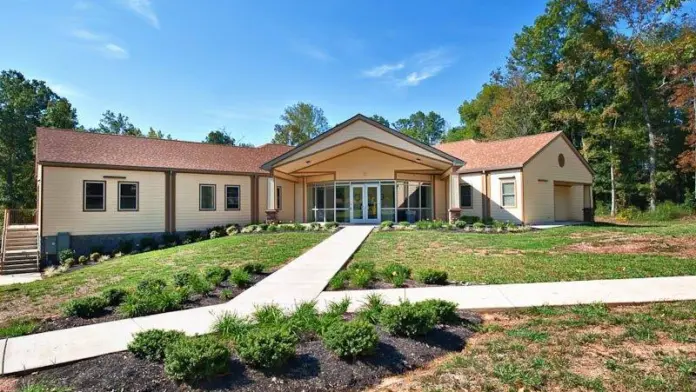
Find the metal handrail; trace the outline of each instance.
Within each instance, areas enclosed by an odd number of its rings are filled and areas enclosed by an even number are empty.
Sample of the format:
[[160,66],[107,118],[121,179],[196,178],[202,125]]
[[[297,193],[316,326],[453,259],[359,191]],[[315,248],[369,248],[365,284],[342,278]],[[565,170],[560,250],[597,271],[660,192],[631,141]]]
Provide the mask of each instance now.
[[6,255],[5,257],[6,238],[8,225],[9,211],[8,209],[4,209],[4,215],[3,222],[2,233],[0,237],[0,271],[4,270],[4,266]]

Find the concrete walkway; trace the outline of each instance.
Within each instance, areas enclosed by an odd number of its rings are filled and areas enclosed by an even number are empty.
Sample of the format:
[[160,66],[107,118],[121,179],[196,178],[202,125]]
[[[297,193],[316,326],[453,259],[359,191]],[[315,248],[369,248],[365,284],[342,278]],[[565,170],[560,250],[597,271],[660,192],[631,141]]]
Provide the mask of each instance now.
[[225,304],[179,311],[55,331],[0,340],[0,351],[2,355],[1,374],[7,374],[65,363],[126,350],[133,334],[145,330],[157,328],[182,331],[190,335],[207,333],[218,316],[225,312],[235,312],[242,316],[250,314],[256,304],[275,303],[289,309],[296,303],[315,299],[323,290],[334,275],[347,261],[372,231],[373,226],[353,226],[342,229],[287,265]]
[[0,286],[16,284],[27,283],[42,279],[41,273],[36,272],[34,273],[28,273],[8,275],[0,275]]
[[351,299],[350,311],[353,311],[360,307],[369,294],[380,294],[387,303],[396,304],[404,300],[415,302],[428,299],[443,299],[457,303],[459,308],[482,311],[488,311],[548,305],[554,306],[584,304],[600,302],[610,304],[625,304],[685,300],[696,300],[696,276],[580,281],[520,284],[457,286],[373,290],[361,290],[330,292],[324,292],[317,299],[319,307],[323,309],[328,303],[338,301],[346,297]]

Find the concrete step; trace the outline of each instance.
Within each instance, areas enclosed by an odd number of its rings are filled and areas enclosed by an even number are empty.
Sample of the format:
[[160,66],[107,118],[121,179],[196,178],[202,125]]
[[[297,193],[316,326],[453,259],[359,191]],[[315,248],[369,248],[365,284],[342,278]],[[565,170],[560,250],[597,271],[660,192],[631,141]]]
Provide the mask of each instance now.
[[28,249],[10,250],[6,250],[5,252],[5,256],[9,258],[11,256],[19,255],[32,254],[38,254],[38,250],[36,247]]
[[5,262],[2,264],[3,268],[33,268],[37,266],[37,261],[35,260],[25,260],[21,261]]
[[32,266],[22,267],[4,266],[0,272],[0,274],[5,275],[10,275],[26,273],[39,272],[38,268],[35,264]]

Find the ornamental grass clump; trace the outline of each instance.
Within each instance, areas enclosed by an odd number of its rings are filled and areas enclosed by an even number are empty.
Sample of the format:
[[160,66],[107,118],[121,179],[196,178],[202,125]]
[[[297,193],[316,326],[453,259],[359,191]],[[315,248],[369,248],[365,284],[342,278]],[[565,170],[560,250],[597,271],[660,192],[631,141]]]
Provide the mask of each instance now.
[[212,327],[212,331],[220,336],[233,342],[235,342],[254,327],[248,319],[240,317],[236,314],[226,312],[219,316],[218,316]]
[[407,267],[401,264],[395,263],[391,263],[386,266],[382,271],[382,275],[385,281],[392,284],[396,287],[402,287],[407,279],[409,279],[411,274],[411,270]]

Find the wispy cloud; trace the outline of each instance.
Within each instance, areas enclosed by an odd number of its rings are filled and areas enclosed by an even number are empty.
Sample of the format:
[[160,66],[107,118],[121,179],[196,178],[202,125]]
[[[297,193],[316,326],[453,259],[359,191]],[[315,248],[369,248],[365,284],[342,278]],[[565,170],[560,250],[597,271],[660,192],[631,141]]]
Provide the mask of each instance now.
[[72,99],[85,97],[88,95],[80,89],[70,84],[64,83],[57,83],[47,80],[47,84],[51,89],[54,92],[60,96]]
[[438,48],[430,50],[416,53],[397,63],[379,65],[362,72],[363,76],[380,80],[401,87],[410,87],[419,85],[424,81],[437,75],[452,64],[453,60],[448,50],[444,48]]
[[374,67],[368,70],[363,71],[363,75],[370,78],[379,78],[391,73],[395,71],[403,69],[405,65],[403,62],[393,64],[385,64]]
[[102,41],[107,38],[103,35],[84,29],[76,29],[71,32],[72,36],[79,39],[89,41]]
[[333,61],[334,57],[324,50],[316,46],[307,44],[296,44],[296,50],[301,53],[311,58],[319,61],[326,62]]
[[125,6],[130,10],[135,13],[140,17],[146,20],[149,24],[158,29],[160,28],[159,20],[153,8],[150,0],[122,0]]
[[101,47],[101,51],[108,57],[119,59],[126,59],[129,57],[129,53],[125,49],[120,46],[113,43],[106,43]]

